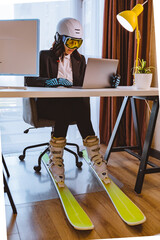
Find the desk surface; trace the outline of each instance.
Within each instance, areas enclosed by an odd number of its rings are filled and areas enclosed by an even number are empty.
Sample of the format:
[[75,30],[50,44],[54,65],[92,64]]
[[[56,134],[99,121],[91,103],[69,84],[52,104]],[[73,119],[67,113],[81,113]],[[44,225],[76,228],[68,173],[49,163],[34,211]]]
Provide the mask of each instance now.
[[99,96],[104,97],[108,97],[113,96],[117,97],[132,96],[158,96],[159,94],[158,88],[153,87],[148,90],[138,90],[133,86],[120,86],[116,88],[96,89],[83,89],[65,88],[61,87],[57,88],[45,88],[29,87],[25,90],[19,89],[0,89],[0,98],[18,97],[22,98],[27,97],[78,97],[95,97]]

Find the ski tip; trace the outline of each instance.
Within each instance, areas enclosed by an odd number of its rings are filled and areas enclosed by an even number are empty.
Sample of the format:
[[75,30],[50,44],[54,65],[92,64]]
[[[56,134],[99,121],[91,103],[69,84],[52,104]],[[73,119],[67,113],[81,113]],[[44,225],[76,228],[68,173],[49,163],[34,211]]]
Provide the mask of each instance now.
[[73,226],[76,230],[80,230],[82,231],[85,230],[83,231],[92,230],[94,229],[94,225],[90,225],[92,226]]
[[146,218],[143,214],[143,219],[135,222],[130,222],[126,221],[126,223],[130,226],[134,226],[142,224],[146,221]]

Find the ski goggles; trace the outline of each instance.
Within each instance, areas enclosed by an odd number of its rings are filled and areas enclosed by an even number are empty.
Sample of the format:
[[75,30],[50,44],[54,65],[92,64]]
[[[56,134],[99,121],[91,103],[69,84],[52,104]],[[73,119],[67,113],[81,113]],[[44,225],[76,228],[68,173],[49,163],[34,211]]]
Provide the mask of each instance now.
[[63,42],[68,48],[72,49],[76,48],[77,50],[82,44],[83,40],[81,39],[72,38],[64,35],[63,34],[62,39]]

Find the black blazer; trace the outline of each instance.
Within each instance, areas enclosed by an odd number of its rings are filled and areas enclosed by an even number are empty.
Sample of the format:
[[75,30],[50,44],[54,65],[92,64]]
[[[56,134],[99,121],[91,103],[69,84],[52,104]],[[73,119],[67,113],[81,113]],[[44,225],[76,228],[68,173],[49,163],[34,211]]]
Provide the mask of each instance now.
[[[56,56],[54,55],[52,50],[42,50],[40,53],[40,61],[39,65],[40,65],[39,73],[39,77],[25,77],[25,86],[31,86],[44,87],[46,79],[49,79],[56,78],[58,74],[58,60]],[[71,60],[73,76],[73,85],[76,86],[82,86],[83,84],[84,77],[86,65],[85,57],[82,55],[81,54],[81,59],[79,60],[76,59],[72,53],[71,58]]]
[[[55,55],[54,55],[52,50],[44,50],[40,52],[40,68],[39,77],[25,77],[25,85],[27,86],[31,86],[44,87],[46,79],[49,79],[56,78],[58,73],[58,60]],[[52,108],[58,114],[59,111],[61,111],[61,100],[63,101],[63,105],[66,105],[66,109],[68,107],[67,102],[71,100],[64,98],[64,102],[62,98],[37,98],[36,100],[38,116],[40,118],[51,119],[55,120],[55,117],[51,110]],[[76,86],[82,86],[83,84],[84,77],[86,65],[86,62],[84,57],[82,54],[80,60],[77,60],[72,54],[71,56],[71,60],[73,76],[73,85]],[[83,107],[83,111],[84,110],[84,108],[89,119],[90,117],[90,100],[88,97],[76,98],[77,106],[78,109],[82,107]],[[75,102],[75,98],[71,99]],[[73,116],[73,121],[74,119],[74,114]]]

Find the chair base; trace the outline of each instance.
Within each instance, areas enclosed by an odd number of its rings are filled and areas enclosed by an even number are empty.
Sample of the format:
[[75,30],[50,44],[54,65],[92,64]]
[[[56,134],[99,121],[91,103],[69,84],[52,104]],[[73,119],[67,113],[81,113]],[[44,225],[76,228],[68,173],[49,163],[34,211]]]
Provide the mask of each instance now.
[[[83,162],[79,161],[78,156],[81,157],[82,157],[82,152],[80,150],[78,145],[74,143],[66,143],[66,145],[71,146],[75,146],[76,148],[77,153],[76,153],[68,148],[66,147],[63,149],[69,152],[75,156],[75,158],[76,166],[80,169],[82,167],[82,163]],[[27,147],[23,150],[23,154],[19,156],[19,158],[22,162],[23,161],[26,155],[26,151],[29,149],[43,146],[49,146],[49,142],[45,143],[33,145]],[[49,147],[47,147],[40,155],[38,159],[38,165],[36,165],[32,168],[37,172],[40,172],[41,168],[41,164],[42,158],[45,153],[49,151]]]

